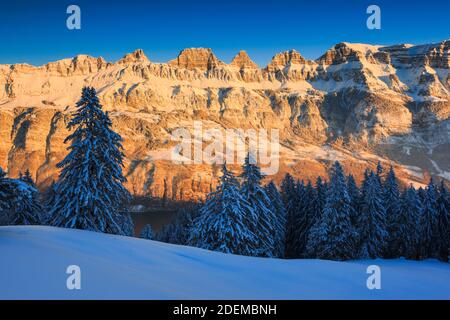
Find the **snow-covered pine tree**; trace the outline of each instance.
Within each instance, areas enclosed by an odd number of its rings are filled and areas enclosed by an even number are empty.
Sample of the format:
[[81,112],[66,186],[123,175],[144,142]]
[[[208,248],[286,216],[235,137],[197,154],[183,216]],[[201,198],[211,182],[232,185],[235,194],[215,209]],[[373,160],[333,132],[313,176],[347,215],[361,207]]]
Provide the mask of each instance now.
[[[325,207],[328,189],[328,184],[319,176],[316,180],[316,184],[315,188],[317,209],[316,210],[313,221],[312,220],[307,239],[305,251],[305,258],[316,258],[316,250],[312,251],[312,248],[308,247],[310,240],[310,235],[313,229],[319,225],[322,220],[323,216],[323,211]],[[316,232],[317,230],[313,231]]]
[[259,167],[255,164],[256,162],[254,156],[249,153],[246,158],[241,176],[242,181],[241,192],[254,211],[257,217],[254,232],[260,243],[259,247],[260,251],[259,255],[269,257],[277,256],[277,249],[280,245],[276,242],[279,240],[279,230],[282,228],[276,214],[273,209],[270,199],[261,183],[263,177]]
[[361,212],[359,216],[357,230],[359,235],[360,247],[358,256],[363,259],[371,258],[372,259],[381,257],[385,251],[387,238],[388,234],[386,230],[386,211],[383,200],[383,192],[379,177],[378,175],[372,172],[364,184],[364,198],[362,198],[361,208]]
[[420,235],[421,244],[420,259],[433,258],[439,258],[439,249],[438,245],[439,241],[439,233],[437,203],[437,197],[438,197],[436,185],[434,183],[432,179],[431,179],[426,189],[425,193],[425,197],[423,203],[423,210],[420,222],[420,226],[421,230]]
[[28,184],[34,188],[36,188],[35,182],[34,181],[29,170],[30,169],[26,169],[25,174],[20,173],[20,180]]
[[367,168],[366,168],[364,172],[363,181],[362,180],[360,191],[359,190],[360,197],[358,205],[358,211],[357,215],[359,216],[362,210],[362,202],[365,197],[365,191],[367,190],[367,186],[366,185],[370,179],[369,178],[373,171],[372,171]]
[[199,210],[199,206],[190,206],[180,209],[172,223],[175,225],[172,231],[171,239],[171,243],[174,243],[184,245],[188,244],[191,231],[194,225],[194,221],[198,214]]
[[287,172],[281,184],[281,195],[286,211],[286,219],[285,242],[284,246],[285,250],[284,256],[288,258],[292,256],[293,238],[294,229],[293,228],[293,221],[296,219],[298,203],[298,194],[296,190],[296,183],[293,177]]
[[10,193],[8,186],[5,182],[6,174],[0,166],[0,225],[5,225],[9,224],[9,212],[12,204],[10,198],[9,199]]
[[381,161],[379,161],[377,162],[376,175],[379,180],[379,181],[381,185],[383,172],[384,170],[382,166]]
[[351,201],[348,194],[345,176],[342,168],[339,162],[335,162],[330,177],[330,181],[325,204],[321,220],[317,222],[311,229],[308,240],[307,249],[310,256],[322,259],[339,260],[343,260],[352,259],[355,255],[356,245],[354,240],[355,234],[350,218],[351,214]]
[[316,222],[316,218],[321,215],[317,215],[318,206],[317,197],[314,189],[310,180],[304,187],[302,182],[298,189],[303,191],[299,195],[299,208],[298,221],[296,222],[297,234],[297,246],[296,250],[299,257],[304,258],[307,256],[306,248],[311,227]]
[[290,202],[295,198],[294,196],[296,192],[295,189],[295,181],[293,177],[288,173],[287,173],[282,181],[280,186],[281,192],[281,196],[284,203],[286,209],[289,205],[289,201]]
[[257,215],[251,206],[242,194],[239,188],[239,184],[237,180],[224,164],[222,168],[222,175],[220,179],[220,184],[215,192],[209,194],[205,203],[201,208],[199,215],[194,221],[194,226],[191,231],[190,244],[201,248],[227,253],[254,256],[260,255],[260,242],[253,230],[256,228]]
[[281,195],[273,181],[270,181],[265,187],[266,192],[268,195],[270,199],[272,204],[276,211],[278,215],[282,217],[282,220],[285,220],[286,211]]
[[194,231],[194,220],[198,217],[201,205],[197,204],[192,206],[189,206],[179,209],[175,217],[167,224],[162,227],[160,231],[156,234],[155,238],[159,241],[169,243],[184,245],[197,245],[194,243],[190,243],[191,237],[191,231]]
[[122,233],[121,234],[129,237],[133,237],[135,236],[134,223],[132,217],[130,213],[124,210],[123,210],[119,212],[119,213],[116,220],[119,226],[121,226]]
[[417,191],[417,193],[419,197],[422,202],[422,204],[425,202],[426,198],[426,191],[423,187],[419,187]]
[[140,238],[149,240],[153,240],[154,235],[152,227],[150,224],[146,224],[142,229],[140,233]]
[[37,197],[37,190],[28,184],[18,179],[12,179],[6,178],[6,175],[0,167],[0,212],[1,210],[0,219],[2,224],[21,225],[37,225],[42,223],[42,208]]
[[51,225],[69,228],[75,228],[114,234],[125,234],[120,223],[123,219],[118,215],[124,204],[128,202],[130,195],[123,185],[126,180],[122,173],[124,155],[122,151],[122,138],[111,129],[112,123],[108,114],[103,111],[94,88],[84,87],[81,98],[77,105],[77,109],[68,125],[68,130],[76,130],[66,138],[65,142],[70,142],[69,153],[58,165],[61,171],[57,185],[57,195],[51,213]]
[[311,231],[312,226],[318,221],[320,221],[322,215],[321,212],[321,205],[317,194],[317,190],[313,187],[311,181],[308,180],[308,182],[305,188],[305,192],[306,206],[305,210],[306,214],[304,217],[303,225],[304,227],[301,236],[302,242],[302,246],[300,249],[302,259],[303,258],[310,258],[308,253],[307,246],[309,235]]
[[318,213],[319,214],[318,218],[320,217],[323,211],[324,206],[325,206],[327,190],[328,187],[326,182],[323,181],[322,177],[319,176],[316,181],[316,187],[315,185],[317,197],[319,206]]
[[272,180],[265,188],[268,196],[271,202],[272,209],[276,214],[277,221],[277,226],[278,226],[275,240],[276,246],[275,255],[280,258],[284,257],[285,245],[286,218],[286,210],[280,194],[276,186]]
[[52,206],[53,208],[54,201],[56,198],[57,191],[56,188],[57,185],[55,181],[52,181],[52,182],[48,188],[45,191],[43,195],[43,205],[47,212],[51,211]]
[[420,199],[415,189],[411,185],[402,193],[401,199],[400,214],[397,221],[398,227],[399,244],[394,247],[398,250],[397,256],[404,257],[410,259],[419,259],[420,233],[419,224],[423,209]]
[[442,261],[448,261],[449,256],[450,240],[450,195],[445,184],[444,180],[441,181],[439,188],[439,194],[437,200],[438,221],[439,231],[438,242],[439,252],[439,256]]
[[295,187],[295,193],[290,201],[289,201],[287,209],[287,218],[286,241],[285,256],[289,258],[300,258],[304,252],[305,245],[304,236],[309,229],[307,224],[308,220],[307,216],[308,214],[308,201],[306,193],[306,189],[303,181],[297,181]]
[[351,203],[352,209],[353,207],[351,218],[352,224],[355,228],[356,227],[360,213],[361,199],[360,191],[353,176],[351,174],[347,176],[347,187]]
[[175,225],[173,223],[169,223],[169,224],[164,225],[161,229],[156,235],[155,239],[161,242],[177,244],[179,244],[174,241],[174,235],[176,231],[175,229]]
[[391,166],[383,186],[383,195],[386,212],[386,219],[388,236],[385,254],[386,258],[396,258],[400,256],[400,245],[402,241],[402,236],[401,232],[403,227],[401,224],[405,222],[401,216],[401,205],[399,188],[397,179],[393,167]]

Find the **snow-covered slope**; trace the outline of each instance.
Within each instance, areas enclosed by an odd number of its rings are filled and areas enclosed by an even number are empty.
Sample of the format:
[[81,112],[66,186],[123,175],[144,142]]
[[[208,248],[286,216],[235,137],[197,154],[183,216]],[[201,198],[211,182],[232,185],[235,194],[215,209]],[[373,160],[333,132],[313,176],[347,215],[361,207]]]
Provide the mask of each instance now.
[[[24,298],[29,299],[91,299],[96,298],[157,299],[336,299],[354,298],[359,299],[450,299],[450,265],[434,261],[377,260],[369,261],[338,262],[314,260],[283,260],[256,258],[228,255],[187,247],[171,245],[157,242],[81,231],[42,227],[0,227],[0,299]],[[70,265],[78,265],[81,269],[81,290],[66,290],[66,268]],[[381,290],[368,290],[366,286],[367,277],[366,268],[373,264],[381,266]]]

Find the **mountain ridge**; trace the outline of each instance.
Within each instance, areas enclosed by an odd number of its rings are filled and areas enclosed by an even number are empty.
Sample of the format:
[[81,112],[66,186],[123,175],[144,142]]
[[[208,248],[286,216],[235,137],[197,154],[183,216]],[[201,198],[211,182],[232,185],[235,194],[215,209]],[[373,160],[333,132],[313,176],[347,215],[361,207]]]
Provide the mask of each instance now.
[[192,131],[194,121],[203,121],[206,128],[280,129],[281,155],[280,173],[272,178],[279,181],[281,175],[289,172],[299,177],[314,179],[315,175],[325,175],[330,162],[337,159],[348,162],[346,169],[358,177],[366,166],[380,160],[398,167],[405,182],[423,184],[430,174],[450,180],[449,135],[450,96],[449,55],[450,39],[434,44],[413,46],[409,45],[378,46],[340,42],[315,60],[306,60],[295,49],[276,54],[265,68],[258,67],[245,52],[239,52],[229,64],[220,60],[211,49],[193,48],[182,50],[177,58],[165,63],[153,63],[140,48],[113,63],[103,59],[83,55],[48,63],[39,67],[24,64],[0,65],[0,136],[4,142],[0,148],[0,164],[14,176],[28,168],[43,188],[58,176],[55,165],[66,153],[63,137],[69,132],[64,128],[84,85],[90,85],[96,88],[104,108],[110,112],[116,130],[123,136],[128,161],[126,171],[129,181],[127,187],[136,195],[167,196],[174,200],[197,199],[214,188],[218,172],[206,164],[191,169],[187,166],[176,166],[167,159],[167,150],[171,149],[170,133],[181,125]]
[[[448,45],[450,38],[437,42],[425,44],[414,44],[406,43],[389,45],[357,43],[343,41],[336,44],[330,48],[322,55],[315,59],[306,59],[301,56],[301,52],[294,48],[279,52],[273,55],[272,59],[266,66],[257,68],[264,69],[267,67],[277,55],[293,52],[297,53],[307,62],[319,62],[324,55],[330,50],[338,46],[346,46],[356,49],[356,51],[363,49],[368,50],[375,49],[388,50],[417,48],[418,49],[431,48],[444,45]],[[81,54],[71,57],[63,58],[48,62],[41,65],[35,65],[27,62],[11,63],[0,63],[1,66],[27,65],[38,68],[46,66],[46,65],[61,61],[74,59],[77,57],[82,56],[94,59],[101,59],[110,64],[115,64],[120,62],[128,56],[141,55],[149,62],[160,64],[168,64],[178,58],[174,58],[166,61],[155,61],[148,59],[143,49],[138,48],[131,52],[127,53],[121,58],[115,61],[107,61],[101,56],[96,57],[88,54]],[[234,58],[239,55],[240,52],[244,52],[247,56],[248,54],[245,49],[238,51],[232,60],[228,63],[224,62],[216,57],[212,49],[204,47],[188,47],[179,51],[178,57],[186,50],[205,50],[210,52],[221,62],[226,65],[231,65]]]

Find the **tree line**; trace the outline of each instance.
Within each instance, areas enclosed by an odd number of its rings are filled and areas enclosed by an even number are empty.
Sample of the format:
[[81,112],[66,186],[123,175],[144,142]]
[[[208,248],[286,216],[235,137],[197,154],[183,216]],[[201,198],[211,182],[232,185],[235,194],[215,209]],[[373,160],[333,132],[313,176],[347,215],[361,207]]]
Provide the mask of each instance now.
[[[361,186],[357,185],[352,175],[345,175],[340,162],[335,162],[330,171],[328,182],[319,176],[316,182],[296,180],[288,173],[278,189],[274,183],[262,184],[263,176],[252,155],[248,154],[239,176],[235,176],[224,163],[219,185],[215,191],[207,195],[205,202],[183,210],[173,221],[156,234],[148,224],[142,231],[141,237],[228,253],[261,257],[296,258],[315,258],[337,260],[387,258],[427,259],[432,258],[448,261],[448,250],[450,246],[450,196],[443,180],[438,184],[431,180],[426,188],[416,189],[410,186],[401,190],[392,166],[386,173],[379,162],[376,171],[366,170]],[[68,155],[57,165],[61,170],[58,181],[52,184],[44,194],[40,195],[28,170],[17,179],[10,179],[0,167],[0,224],[31,225],[47,225],[123,235],[134,236],[134,226],[127,207],[131,197],[123,185],[126,180],[122,172],[124,156],[121,137],[112,130],[112,123],[107,112],[103,111],[94,88],[84,87],[76,110],[67,126],[73,132],[64,141],[70,143]]]
[[260,169],[249,161],[247,157],[239,183],[224,164],[221,182],[217,190],[208,196],[205,204],[183,212],[171,223],[163,228],[156,238],[161,241],[194,246],[229,253],[265,257],[343,260],[356,259],[392,258],[422,259],[433,258],[448,261],[450,242],[450,196],[443,180],[437,185],[431,179],[426,189],[409,186],[402,191],[392,166],[385,174],[379,162],[376,171],[366,170],[362,184],[359,188],[352,175],[345,175],[340,163],[336,161],[331,169],[329,182],[318,176],[316,183],[296,180],[288,173],[283,180],[279,191],[273,182],[262,187]]

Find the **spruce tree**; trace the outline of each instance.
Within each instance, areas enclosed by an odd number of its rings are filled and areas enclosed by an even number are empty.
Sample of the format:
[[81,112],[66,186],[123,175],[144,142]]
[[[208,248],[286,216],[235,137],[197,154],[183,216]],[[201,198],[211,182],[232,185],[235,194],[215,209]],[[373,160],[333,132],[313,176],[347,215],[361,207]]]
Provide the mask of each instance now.
[[309,217],[309,221],[310,227],[314,224],[317,219],[321,216],[321,205],[318,197],[317,190],[317,189],[313,187],[312,182],[308,180],[308,182],[305,189],[307,198],[309,203],[309,211],[308,213]]
[[[175,239],[174,235],[176,231],[175,228],[176,228],[174,224],[170,223],[163,226],[156,236],[156,240],[167,243],[178,244]],[[191,245],[195,246],[195,243],[188,243]]]
[[353,176],[354,175],[348,175],[347,180],[347,187],[350,199],[351,199],[352,213],[351,219],[353,227],[354,226],[358,225],[357,224],[359,213],[360,212],[361,200],[360,191]]
[[397,222],[398,228],[397,232],[398,238],[398,243],[393,247],[395,256],[404,257],[410,259],[419,259],[420,237],[420,228],[419,224],[422,215],[423,207],[417,192],[411,185],[410,187],[405,190],[401,198],[400,214]]
[[444,261],[448,261],[449,256],[450,240],[450,195],[444,182],[442,179],[439,188],[439,193],[436,204],[438,217],[438,228],[439,232],[438,239],[438,246],[439,256],[440,260]]
[[280,187],[281,189],[281,196],[286,208],[289,206],[289,202],[290,202],[294,199],[295,189],[295,181],[293,177],[288,173],[287,173],[284,178],[282,182]]
[[289,258],[293,256],[293,235],[295,230],[293,228],[294,221],[296,217],[297,211],[298,199],[298,195],[296,189],[296,183],[293,177],[287,172],[281,184],[281,195],[286,211],[286,220],[285,241],[284,246],[285,250],[284,255],[285,257]]
[[9,214],[11,207],[12,203],[10,197],[10,192],[9,187],[10,186],[5,183],[6,174],[0,166],[0,225],[5,225],[9,224]]
[[393,167],[391,166],[388,174],[384,183],[383,194],[386,212],[387,232],[388,232],[387,245],[385,255],[389,258],[396,258],[400,256],[400,245],[403,236],[401,233],[403,227],[404,219],[401,215],[401,204],[398,183]]
[[310,256],[322,259],[339,260],[345,260],[354,258],[356,248],[354,239],[355,232],[351,223],[351,200],[348,194],[345,176],[342,168],[339,162],[335,162],[330,178],[330,182],[327,194],[326,201],[321,220],[317,222],[311,229],[308,241],[307,250]]
[[275,240],[275,256],[280,257],[280,258],[284,256],[285,246],[285,241],[286,219],[286,210],[280,194],[278,190],[273,181],[271,181],[265,188],[268,196],[270,200],[272,206],[272,210],[276,213],[277,226],[277,230]]
[[300,257],[305,258],[309,257],[307,250],[307,244],[310,231],[313,225],[320,219],[321,215],[320,210],[320,206],[316,192],[316,191],[309,180],[305,187],[304,192],[304,200],[303,204],[304,208],[304,213],[302,221],[300,225],[300,231],[301,229],[300,237],[301,241],[300,242],[301,246],[299,249]]
[[252,256],[260,255],[260,241],[254,231],[256,227],[257,215],[239,189],[239,184],[237,180],[224,164],[222,168],[222,175],[220,179],[220,184],[215,192],[209,194],[205,203],[201,208],[199,215],[194,222],[194,226],[191,231],[190,244],[201,248],[228,253]]
[[43,221],[42,216],[42,207],[38,200],[37,191],[35,188],[19,179],[13,179],[7,178],[5,173],[0,167],[0,221],[2,224],[19,225],[35,225],[42,224]]
[[171,238],[173,243],[184,245],[188,244],[191,230],[194,224],[194,219],[197,217],[199,208],[196,206],[188,207],[180,209],[175,218],[173,222],[174,226],[173,231]]
[[310,184],[309,193],[302,180],[296,183],[296,199],[292,204],[296,206],[289,210],[290,214],[288,218],[287,240],[286,249],[286,256],[292,258],[300,258],[306,256],[306,246],[311,225],[313,218],[313,214],[311,206],[312,198],[314,195],[312,191],[312,187]]
[[368,177],[368,181],[365,181],[364,186],[364,196],[361,205],[361,211],[358,218],[358,225],[357,229],[359,236],[360,245],[359,252],[359,257],[363,259],[372,258],[372,259],[382,257],[386,247],[387,234],[386,227],[386,211],[383,200],[383,191],[380,182],[379,176],[372,172]]
[[316,191],[319,208],[318,209],[318,215],[317,219],[319,219],[322,214],[326,199],[327,189],[327,183],[323,181],[323,179],[319,176],[316,181]]
[[286,210],[286,223],[285,246],[285,254],[284,254],[286,258],[299,258],[298,249],[298,243],[299,239],[297,229],[300,213],[301,198],[304,192],[304,188],[303,183],[295,182],[290,175],[286,175],[284,183],[285,181],[283,196],[285,204]]
[[382,166],[381,161],[378,161],[377,164],[376,172],[376,176],[378,179],[380,184],[382,183],[382,179],[383,171],[384,171]]
[[[199,213],[201,206],[199,203],[198,205],[190,206],[180,209],[170,223],[163,226],[163,227],[157,234],[155,238],[159,241],[164,242],[183,245],[195,245],[194,243],[190,243],[191,233],[195,231],[195,226],[194,222],[199,215]],[[207,196],[210,197],[211,195]]]
[[82,91],[81,100],[76,104],[77,109],[68,125],[69,130],[75,129],[73,133],[66,138],[65,143],[70,142],[69,153],[58,165],[61,170],[56,190],[57,195],[51,211],[51,224],[58,227],[73,228],[116,234],[124,234],[123,228],[120,224],[123,219],[119,216],[121,209],[129,199],[129,194],[123,185],[126,180],[122,173],[124,155],[122,151],[122,138],[111,129],[112,123],[108,114],[103,111],[94,88],[85,87]]
[[279,231],[282,227],[273,209],[271,201],[264,188],[261,184],[262,176],[260,169],[255,163],[253,156],[249,153],[246,158],[243,167],[243,171],[241,175],[242,182],[241,191],[244,197],[253,209],[257,218],[255,229],[253,230],[260,242],[259,248],[261,256],[272,257],[277,256],[277,252],[276,248],[279,248]]
[[20,175],[20,180],[26,183],[34,188],[36,188],[36,185],[33,179],[29,170],[30,169],[26,169],[25,173],[23,176],[21,172]]
[[134,237],[135,233],[134,227],[134,223],[132,217],[130,213],[126,211],[120,211],[118,215],[117,216],[117,223],[121,228],[121,235],[127,236],[130,237]]
[[426,199],[426,191],[423,187],[419,187],[417,191],[418,197],[419,195],[420,200],[422,203],[423,205]]
[[438,197],[436,185],[434,183],[432,178],[425,191],[424,199],[423,204],[423,210],[420,222],[421,231],[420,233],[421,246],[420,259],[433,258],[439,258],[439,233],[437,203],[437,197]]
[[56,199],[57,192],[56,188],[57,184],[54,180],[50,185],[45,191],[43,195],[43,206],[46,213],[46,215],[45,220],[48,224],[50,219],[51,221],[51,216],[49,216],[49,213],[53,207],[55,199]]
[[153,240],[153,230],[151,225],[150,224],[146,224],[142,229],[140,234],[140,238],[149,240]]

